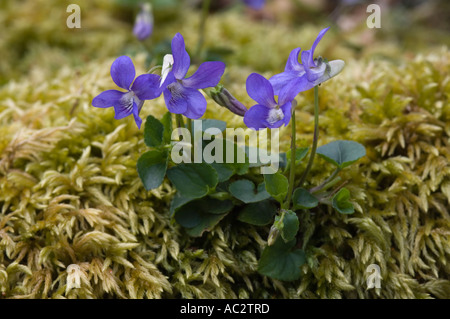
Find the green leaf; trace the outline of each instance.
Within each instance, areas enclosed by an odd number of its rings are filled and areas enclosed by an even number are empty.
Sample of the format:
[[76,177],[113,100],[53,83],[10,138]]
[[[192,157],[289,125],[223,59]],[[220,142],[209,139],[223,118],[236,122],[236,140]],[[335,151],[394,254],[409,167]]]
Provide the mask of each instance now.
[[235,169],[232,164],[222,163],[216,163],[214,162],[210,164],[216,171],[218,175],[219,182],[224,182],[228,180],[229,178],[235,174]]
[[217,215],[213,214],[205,214],[202,218],[200,224],[192,228],[187,228],[186,231],[190,236],[195,237],[200,237],[205,231],[209,231],[223,219],[227,214],[221,214]]
[[319,147],[317,149],[317,153],[326,160],[342,169],[350,165],[362,157],[366,155],[366,152],[364,146],[354,141],[338,140]]
[[138,174],[146,190],[150,190],[159,187],[162,183],[164,179],[166,173],[168,162],[168,152],[164,150],[151,150],[141,155],[137,162],[137,168]]
[[[254,154],[254,158],[252,158],[252,162],[249,162],[249,167],[253,167],[270,166],[268,165],[273,164],[275,165],[276,160],[272,161],[272,157],[270,154],[270,160],[271,162],[262,163],[260,159],[262,153],[263,155],[264,153],[264,157],[267,157],[267,153],[270,153],[270,149],[268,150],[263,150],[257,147],[249,146],[246,145],[244,148],[246,154],[249,159],[251,158],[250,154]],[[277,158],[279,168],[284,169],[287,165],[287,158],[286,153],[279,153],[278,156],[278,160]]]
[[347,188],[343,188],[339,190],[339,192],[334,195],[332,201],[332,206],[339,212],[343,214],[350,214],[354,213],[354,209],[353,204],[349,201],[350,197],[350,192]]
[[269,224],[273,220],[273,216],[277,213],[277,208],[271,200],[265,200],[258,202],[249,204],[244,206],[242,210],[238,213],[237,219],[242,222],[246,222],[246,223],[259,226],[263,226]]
[[173,128],[172,123],[172,113],[168,112],[162,117],[161,122],[162,123],[164,128],[163,135],[163,139],[162,139],[164,144],[170,144],[171,142]]
[[319,202],[318,199],[307,190],[303,188],[297,188],[294,192],[292,197],[292,201],[294,206],[294,209],[309,209],[313,208],[317,206]]
[[206,150],[207,147],[211,142],[218,146],[214,147],[214,152],[222,152],[216,156],[217,153],[210,155],[214,156],[214,162],[210,164],[218,171],[219,175],[220,181],[224,181],[228,179],[235,174],[242,175],[247,173],[249,168],[249,161],[244,149],[240,147],[235,143],[229,140],[217,137],[212,141],[207,140],[203,140],[203,154],[208,153]]
[[233,203],[229,200],[222,201],[208,197],[192,201],[181,207],[175,212],[175,220],[182,226],[186,228],[189,235],[194,236],[200,236],[205,230],[209,230],[219,222],[233,207]]
[[283,221],[282,219],[283,226],[281,230],[281,236],[285,242],[288,242],[292,240],[296,237],[299,227],[299,221],[297,216],[295,212],[289,210],[284,212]]
[[224,138],[223,163],[225,163],[234,169],[235,174],[242,175],[247,173],[249,168],[249,160],[246,153],[244,148],[231,141]]
[[169,212],[171,217],[173,216],[176,210],[185,204],[195,199],[195,198],[183,196],[178,192],[176,192],[173,197],[171,201],[170,208]]
[[249,203],[258,202],[270,198],[270,194],[266,191],[264,183],[259,184],[257,190],[255,190],[255,186],[253,182],[249,180],[244,179],[242,180],[238,180],[230,184],[229,189],[230,193],[235,197],[245,203]]
[[[295,165],[299,165],[301,161],[305,158],[308,153],[309,149],[308,147],[304,147],[300,148],[296,148],[295,157]],[[286,156],[288,164],[286,167],[289,167],[291,156],[291,151],[290,149],[286,152]]]
[[279,237],[272,246],[266,246],[262,253],[261,257],[258,264],[258,272],[264,275],[278,280],[289,281],[298,280],[301,276],[301,271],[300,267],[307,261],[303,250],[295,248],[296,240],[292,240],[286,243]]
[[288,184],[288,179],[283,175],[279,173],[274,173],[276,174],[265,174],[264,177],[265,183],[265,187],[268,193],[275,199],[279,202],[282,203],[287,194],[289,183]]
[[147,146],[152,147],[157,147],[162,145],[163,139],[164,129],[164,125],[157,119],[151,115],[149,115],[146,120],[144,130],[144,141]]
[[218,177],[217,173],[209,164],[203,163],[191,163],[187,164],[180,164],[171,168],[166,172],[169,179],[175,187],[184,197],[193,198],[200,198],[208,194],[211,189],[214,189],[218,182]]

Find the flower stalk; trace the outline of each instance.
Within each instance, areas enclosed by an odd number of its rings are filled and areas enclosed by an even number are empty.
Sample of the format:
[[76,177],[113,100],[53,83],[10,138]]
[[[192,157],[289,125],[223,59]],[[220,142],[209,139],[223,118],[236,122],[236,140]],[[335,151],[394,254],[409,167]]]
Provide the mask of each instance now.
[[299,183],[299,187],[303,187],[302,186],[306,179],[308,174],[312,167],[318,143],[319,131],[319,112],[318,91],[318,86],[314,86],[314,128],[313,141],[312,145],[311,154],[306,168],[301,178]]
[[295,179],[295,171],[296,149],[296,130],[295,109],[295,105],[293,105],[291,119],[292,117],[291,126],[291,146],[290,148],[291,152],[289,179],[289,184],[286,202],[284,203],[283,208],[285,209],[289,209],[290,207],[291,199],[293,191]]
[[205,31],[206,21],[208,17],[211,0],[203,0],[202,5],[202,10],[200,23],[199,28],[199,37],[195,53],[195,58],[198,64],[201,59],[201,53],[204,41],[205,35]]

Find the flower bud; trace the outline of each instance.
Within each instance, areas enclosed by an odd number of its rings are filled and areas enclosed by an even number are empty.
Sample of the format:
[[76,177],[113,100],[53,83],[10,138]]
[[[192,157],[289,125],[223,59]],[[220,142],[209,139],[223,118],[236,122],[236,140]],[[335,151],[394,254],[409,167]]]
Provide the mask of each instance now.
[[220,84],[216,86],[216,87],[209,91],[209,94],[214,101],[221,106],[228,108],[232,112],[240,116],[244,116],[247,110],[247,108],[240,102],[225,88]]
[[270,228],[270,230],[267,242],[268,246],[269,246],[273,245],[278,237],[280,232],[278,228],[274,225]]
[[148,3],[146,3],[141,6],[141,10],[137,16],[136,19],[133,30],[133,34],[137,37],[138,40],[142,41],[149,37],[152,34],[153,30],[153,18],[151,5]]

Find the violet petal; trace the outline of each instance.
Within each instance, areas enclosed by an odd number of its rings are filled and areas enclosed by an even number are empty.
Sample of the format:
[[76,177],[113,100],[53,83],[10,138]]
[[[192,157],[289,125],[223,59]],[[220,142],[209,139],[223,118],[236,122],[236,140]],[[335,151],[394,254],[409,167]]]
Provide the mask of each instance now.
[[190,77],[182,81],[183,86],[195,89],[202,89],[210,87],[215,87],[220,81],[225,69],[225,65],[223,62],[213,61],[215,62],[209,61],[211,62],[206,62],[202,63],[194,74]]
[[115,60],[112,64],[110,72],[113,80],[115,84],[124,89],[129,90],[130,86],[135,78],[135,68],[133,63],[131,59],[127,56],[121,56]]
[[155,74],[142,74],[136,78],[131,88],[131,89],[137,96],[141,100],[149,100],[154,99],[161,95],[160,82],[160,77]]
[[126,92],[122,92],[117,90],[108,90],[101,93],[95,97],[92,101],[92,105],[95,107],[102,108],[106,108],[111,107],[115,105],[118,105],[120,100],[125,93],[126,95]]
[[247,79],[246,83],[246,87],[248,95],[259,104],[269,107],[275,107],[276,103],[274,99],[274,91],[271,84],[267,79],[260,75],[256,73],[251,73]]
[[250,128],[255,130],[259,130],[267,127],[267,122],[266,120],[268,116],[268,112],[272,109],[266,106],[257,104],[257,105],[252,106],[245,114],[243,119],[246,126]]
[[186,50],[185,47],[184,39],[180,33],[177,33],[174,37],[171,45],[173,58],[174,60],[173,69],[172,69],[176,79],[180,80],[184,78],[190,66],[190,59],[189,55]]

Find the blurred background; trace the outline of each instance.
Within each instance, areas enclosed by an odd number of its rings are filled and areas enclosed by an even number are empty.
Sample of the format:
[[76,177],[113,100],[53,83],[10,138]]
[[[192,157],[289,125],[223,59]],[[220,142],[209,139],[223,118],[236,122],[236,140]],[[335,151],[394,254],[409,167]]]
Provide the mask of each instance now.
[[[239,0],[212,0],[206,28],[203,60],[216,59],[262,71],[283,68],[287,55],[294,47],[308,44],[323,27],[331,25],[334,36],[327,36],[321,48],[321,53],[328,58],[348,56],[359,58],[381,58],[395,61],[433,48],[450,44],[450,2],[445,0],[370,0],[266,0],[262,9],[253,9]],[[70,2],[59,0],[2,0],[0,4],[0,22],[2,29],[0,36],[0,85],[18,79],[21,75],[33,73],[45,78],[63,66],[76,67],[94,60],[115,57],[122,54],[131,55],[145,51],[147,64],[160,63],[163,55],[170,51],[170,40],[176,32],[181,32],[189,44],[187,48],[193,50],[197,44],[202,4],[200,0],[158,0],[146,1],[152,4],[154,22],[153,33],[147,40],[139,41],[132,33],[136,17],[140,10],[141,0],[112,0],[72,1],[81,7],[81,28],[68,28],[65,23],[71,12],[65,12]],[[373,3],[381,7],[381,28],[368,29],[366,22],[371,13],[367,12],[367,6]],[[278,36],[275,42],[266,40]]]

